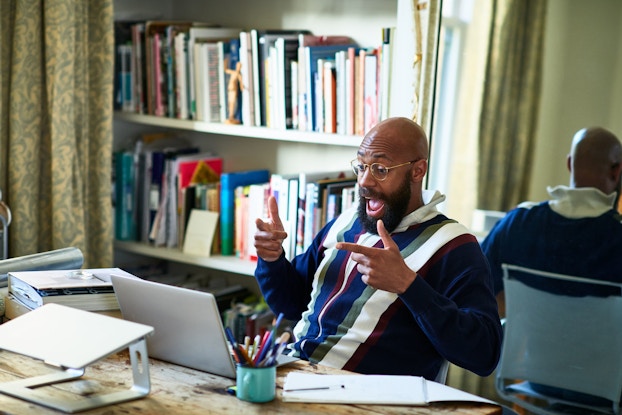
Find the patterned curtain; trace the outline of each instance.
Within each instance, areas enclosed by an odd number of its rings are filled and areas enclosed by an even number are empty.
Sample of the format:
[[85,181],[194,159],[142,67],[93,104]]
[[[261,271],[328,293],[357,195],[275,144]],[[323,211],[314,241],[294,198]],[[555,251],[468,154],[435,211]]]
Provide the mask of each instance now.
[[441,13],[440,0],[417,0],[414,6],[415,48],[415,55],[413,63],[415,70],[415,75],[418,80],[417,85],[418,92],[415,98],[415,114],[413,120],[417,121],[430,135],[432,123],[433,98],[435,78],[436,57],[438,52],[438,37]]
[[9,256],[13,257],[74,246],[84,253],[85,267],[112,267],[111,157],[112,149],[112,82],[114,59],[113,0],[1,0],[0,5],[0,41],[1,46],[0,85],[0,184],[4,200],[12,210],[13,220],[9,228]]
[[480,124],[478,190],[478,208],[492,210],[508,210],[527,198],[539,104],[542,73],[543,41],[547,2],[543,0],[498,0],[493,2],[493,14],[490,33],[490,43]]

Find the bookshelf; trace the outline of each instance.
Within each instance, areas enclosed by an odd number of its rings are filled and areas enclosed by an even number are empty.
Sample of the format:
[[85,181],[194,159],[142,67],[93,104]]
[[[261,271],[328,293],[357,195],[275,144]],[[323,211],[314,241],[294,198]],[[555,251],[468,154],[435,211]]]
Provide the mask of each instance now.
[[[203,149],[213,151],[224,158],[225,171],[266,168],[275,173],[288,174],[292,173],[349,169],[349,161],[354,157],[362,137],[357,135],[346,135],[255,127],[170,118],[116,111],[114,123],[115,149],[144,132],[173,131]],[[377,47],[382,42],[381,28],[396,25],[397,19],[398,0],[377,1],[373,0],[346,0],[340,3],[329,0],[304,0],[293,2],[282,0],[269,0],[262,2],[247,0],[236,0],[225,2],[189,0],[115,0],[115,19],[120,20],[138,20],[161,19],[204,21],[234,27],[251,28],[302,28],[311,30],[314,34],[333,35],[349,35],[362,46]],[[179,248],[154,247],[140,242],[114,241],[115,259],[130,256],[158,259],[238,276],[252,276],[256,263],[231,256],[199,257],[183,254]]]
[[213,123],[198,121],[177,119],[117,111],[115,115],[115,120],[121,120],[147,126],[162,127],[170,129],[191,131],[212,134],[241,137],[256,139],[295,142],[306,144],[316,144],[358,148],[361,140],[361,136],[349,135],[338,135],[331,133],[323,133],[294,130],[286,130],[263,127],[250,127],[238,125],[230,125],[222,123]]
[[115,241],[115,249],[122,250],[127,253],[131,253],[175,262],[217,270],[230,272],[241,275],[252,276],[254,272],[255,266],[253,262],[240,259],[233,256],[216,256],[206,257],[184,254],[179,249],[173,248],[157,247],[138,242],[118,241]]

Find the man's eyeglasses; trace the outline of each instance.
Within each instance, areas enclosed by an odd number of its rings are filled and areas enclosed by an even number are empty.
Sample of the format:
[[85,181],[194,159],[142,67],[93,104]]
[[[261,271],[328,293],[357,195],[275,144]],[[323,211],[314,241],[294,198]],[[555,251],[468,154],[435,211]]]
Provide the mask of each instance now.
[[420,160],[421,159],[417,159],[396,165],[395,166],[387,167],[382,164],[378,163],[368,164],[361,163],[358,159],[351,160],[351,166],[354,173],[358,176],[362,175],[367,168],[369,168],[373,177],[377,180],[382,181],[386,179],[388,174],[390,170],[403,166],[408,165]]

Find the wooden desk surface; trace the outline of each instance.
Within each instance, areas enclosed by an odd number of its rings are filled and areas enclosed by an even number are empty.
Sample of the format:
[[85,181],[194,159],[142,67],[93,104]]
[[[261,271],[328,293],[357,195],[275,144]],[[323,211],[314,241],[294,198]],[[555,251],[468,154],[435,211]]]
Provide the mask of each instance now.
[[[278,368],[277,375],[277,397],[273,402],[257,404],[241,401],[226,392],[226,388],[235,383],[233,380],[156,360],[150,359],[151,392],[147,397],[79,413],[86,414],[223,414],[231,415],[238,414],[250,415],[255,414],[390,414],[398,415],[419,414],[501,415],[501,407],[479,403],[436,403],[426,406],[348,405],[282,402],[281,397],[285,376],[289,371],[298,370],[315,373],[344,373],[337,370],[300,361]],[[133,384],[129,356],[127,350],[111,356],[88,367],[82,380],[38,388],[46,393],[66,395],[68,399],[105,392],[128,389]],[[18,378],[34,376],[54,371],[38,361],[5,351],[0,351],[0,382],[7,382]],[[0,394],[0,414],[58,414],[62,412]]]

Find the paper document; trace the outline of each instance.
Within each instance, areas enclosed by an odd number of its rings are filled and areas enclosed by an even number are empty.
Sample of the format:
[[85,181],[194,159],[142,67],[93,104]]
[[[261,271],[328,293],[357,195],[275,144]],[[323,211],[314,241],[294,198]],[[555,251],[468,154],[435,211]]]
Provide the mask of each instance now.
[[290,372],[286,378],[283,391],[283,402],[311,402],[365,404],[426,405],[432,402],[453,401],[468,401],[495,404],[495,402],[447,386],[436,382],[427,381],[424,377],[392,375],[325,375],[294,372]]

